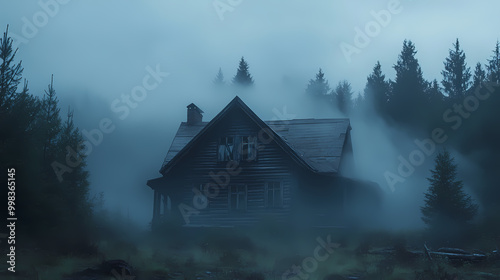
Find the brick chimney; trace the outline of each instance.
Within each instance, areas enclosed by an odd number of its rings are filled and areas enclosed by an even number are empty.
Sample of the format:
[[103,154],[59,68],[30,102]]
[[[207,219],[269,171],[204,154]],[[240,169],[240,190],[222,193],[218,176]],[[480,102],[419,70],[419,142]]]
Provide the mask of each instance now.
[[194,125],[198,124],[202,122],[202,113],[205,113],[193,103],[192,103],[187,106],[187,124],[190,125]]

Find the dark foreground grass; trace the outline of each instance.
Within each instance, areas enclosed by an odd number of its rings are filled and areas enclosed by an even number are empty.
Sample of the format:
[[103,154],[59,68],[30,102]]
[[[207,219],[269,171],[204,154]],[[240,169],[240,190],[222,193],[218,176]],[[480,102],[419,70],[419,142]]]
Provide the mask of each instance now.
[[[124,237],[102,238],[96,244],[99,253],[84,256],[78,255],[59,255],[49,251],[32,249],[18,252],[16,274],[3,271],[0,275],[0,279],[35,279],[39,280],[78,279],[73,273],[95,266],[106,260],[121,259],[133,266],[132,279],[265,279],[326,279],[330,280],[345,279],[419,279],[500,279],[500,261],[491,259],[480,263],[451,263],[445,259],[428,260],[422,255],[412,254],[407,251],[421,251],[424,240],[422,232],[405,232],[391,233],[383,231],[368,231],[337,229],[300,230],[280,227],[261,226],[256,228],[238,229],[227,228],[217,229],[170,229],[159,233],[144,232]],[[488,251],[495,249],[495,240],[479,240],[472,245],[481,244],[481,250]],[[397,249],[391,253],[373,254],[388,249]],[[335,244],[326,250],[321,242]],[[111,274],[99,279],[118,279]],[[293,269],[300,274],[294,276]]]

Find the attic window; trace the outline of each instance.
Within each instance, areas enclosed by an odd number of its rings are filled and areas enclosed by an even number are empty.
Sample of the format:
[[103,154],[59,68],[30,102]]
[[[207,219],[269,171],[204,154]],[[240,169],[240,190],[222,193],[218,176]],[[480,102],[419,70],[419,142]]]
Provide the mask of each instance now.
[[220,138],[219,142],[218,151],[218,160],[219,162],[228,161],[234,160],[234,145],[234,137],[228,136],[230,137],[224,137]]
[[248,161],[252,161],[256,159],[256,145],[257,141],[256,137],[248,136],[244,136],[246,137],[241,137],[241,159],[244,160]]

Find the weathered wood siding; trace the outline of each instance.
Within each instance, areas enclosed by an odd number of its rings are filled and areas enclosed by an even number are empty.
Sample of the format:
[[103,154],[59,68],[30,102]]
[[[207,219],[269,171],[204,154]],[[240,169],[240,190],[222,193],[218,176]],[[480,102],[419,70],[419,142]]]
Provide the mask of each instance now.
[[[294,164],[286,154],[274,142],[264,143],[267,138],[258,139],[257,160],[249,162],[245,161],[240,161],[237,168],[242,168],[238,175],[230,175],[226,167],[226,163],[217,162],[218,138],[226,136],[254,136],[258,137],[260,129],[237,107],[210,132],[203,136],[200,141],[168,174],[175,174],[168,177],[168,185],[164,189],[163,193],[170,196],[172,200],[172,211],[180,213],[177,208],[181,203],[194,208],[199,205],[193,205],[193,199],[197,193],[192,188],[200,189],[200,185],[211,183],[218,186],[218,193],[213,193],[209,199],[208,207],[199,209],[199,214],[190,216],[190,225],[236,225],[253,223],[266,213],[279,217],[286,217],[290,212],[296,181],[293,174]],[[228,186],[239,185],[247,185],[247,204],[246,211],[235,213],[229,210]],[[278,181],[283,185],[283,208],[266,208],[264,191],[267,182]],[[219,185],[214,178],[214,174],[224,182],[228,181],[227,185]]]

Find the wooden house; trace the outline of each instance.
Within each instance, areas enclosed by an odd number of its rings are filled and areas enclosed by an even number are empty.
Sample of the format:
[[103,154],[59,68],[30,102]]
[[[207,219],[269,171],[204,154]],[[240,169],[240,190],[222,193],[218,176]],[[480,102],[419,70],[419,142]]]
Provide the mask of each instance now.
[[187,105],[187,122],[181,123],[160,170],[161,177],[146,181],[147,185],[154,190],[153,225],[166,221],[173,221],[189,226],[237,226],[252,225],[264,219],[268,219],[315,227],[343,226],[368,214],[372,215],[381,201],[378,184],[348,178],[343,175],[353,168],[353,151],[351,143],[351,128],[349,119],[301,119],[262,121],[239,97],[235,97],[226,107],[209,122],[202,121],[203,111],[194,104]]

